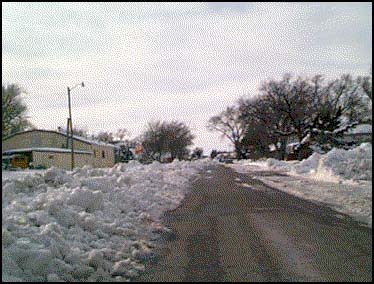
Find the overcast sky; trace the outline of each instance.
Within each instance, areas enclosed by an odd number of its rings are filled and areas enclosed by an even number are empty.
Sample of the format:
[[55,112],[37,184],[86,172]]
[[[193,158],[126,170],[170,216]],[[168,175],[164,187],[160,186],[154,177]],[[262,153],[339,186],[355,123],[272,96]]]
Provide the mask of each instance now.
[[219,113],[243,95],[255,94],[260,82],[270,78],[279,79],[286,72],[298,75],[313,75],[319,73],[331,78],[347,73],[358,75],[368,75],[372,60],[372,3],[204,3],[2,3],[2,84],[17,83],[27,91],[25,97],[31,122],[39,128],[56,129],[58,125],[65,126],[68,115],[67,100],[67,87],[83,81],[87,87],[72,90],[73,124],[93,132],[101,130],[115,131],[119,128],[127,128],[133,137],[139,135],[145,128],[147,121],[179,119],[189,125],[196,136],[195,146],[202,146],[207,154],[212,149],[229,149],[229,142],[206,130],[207,119]]

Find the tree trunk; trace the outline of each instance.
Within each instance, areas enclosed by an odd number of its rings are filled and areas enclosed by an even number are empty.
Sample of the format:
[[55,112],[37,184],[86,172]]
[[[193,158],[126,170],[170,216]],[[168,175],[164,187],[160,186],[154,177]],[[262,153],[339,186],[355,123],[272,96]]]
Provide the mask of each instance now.
[[242,159],[242,155],[241,150],[242,148],[239,142],[236,142],[235,145],[235,150],[237,159],[240,160]]
[[281,138],[279,142],[281,143],[279,144],[281,144],[279,148],[277,147],[279,153],[278,155],[278,159],[280,160],[284,160],[286,155],[287,139],[288,138]]

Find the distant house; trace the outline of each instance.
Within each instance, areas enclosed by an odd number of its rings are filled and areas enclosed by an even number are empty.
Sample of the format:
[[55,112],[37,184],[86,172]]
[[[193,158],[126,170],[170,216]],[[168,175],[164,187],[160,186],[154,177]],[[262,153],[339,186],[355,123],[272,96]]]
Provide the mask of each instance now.
[[[340,147],[348,149],[355,146],[365,142],[372,143],[372,125],[368,124],[360,124],[355,127],[350,129],[340,136],[337,136],[332,133],[327,136],[330,140],[334,142],[333,146],[334,145],[339,145],[336,147]],[[286,159],[289,160],[300,159],[304,159],[310,156],[313,152],[310,146],[313,145],[309,139],[305,142],[299,143],[296,136],[294,135],[288,138],[288,143],[286,149]]]
[[232,151],[218,151],[217,154],[216,158],[219,159],[224,159],[228,158],[231,159],[235,159],[236,157],[236,152]]
[[344,134],[343,138],[341,140],[346,143],[362,143],[367,142],[372,143],[372,125],[366,124],[362,124],[358,125],[354,128],[349,130],[348,132]]
[[[25,168],[31,165],[34,167],[43,167],[47,168],[53,166],[66,169],[70,169],[71,165],[71,143],[65,132],[61,132],[48,130],[36,130],[38,129],[13,134],[2,139],[2,154],[3,160],[7,159],[15,166]],[[74,144],[74,161],[75,167],[82,167],[85,165],[90,165],[93,167],[112,167],[115,163],[115,146],[108,144],[83,138],[78,136],[73,136]]]

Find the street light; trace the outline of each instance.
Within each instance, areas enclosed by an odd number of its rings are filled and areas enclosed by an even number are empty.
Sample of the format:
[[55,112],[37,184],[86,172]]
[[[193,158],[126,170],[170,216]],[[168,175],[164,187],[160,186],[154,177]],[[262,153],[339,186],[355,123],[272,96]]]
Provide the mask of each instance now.
[[75,169],[74,168],[74,158],[73,133],[72,121],[71,108],[71,104],[70,91],[75,88],[79,86],[84,87],[84,82],[77,84],[71,88],[67,87],[68,93],[68,97],[69,115],[69,122],[70,130],[71,148],[71,170]]

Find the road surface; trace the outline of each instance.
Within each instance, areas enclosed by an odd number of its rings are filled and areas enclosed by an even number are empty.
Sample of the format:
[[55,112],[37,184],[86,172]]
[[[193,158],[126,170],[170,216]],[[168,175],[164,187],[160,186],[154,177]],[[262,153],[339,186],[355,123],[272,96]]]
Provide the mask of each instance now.
[[372,230],[354,221],[347,216],[338,213],[321,204],[312,203],[269,187],[248,175],[239,174],[224,166],[218,166],[210,169],[195,182],[191,191],[177,210],[167,212],[162,220],[174,233],[166,235],[160,240],[161,248],[156,251],[158,257],[147,263],[145,272],[136,281],[152,282],[177,281],[243,281],[248,282],[267,281],[372,281]]

